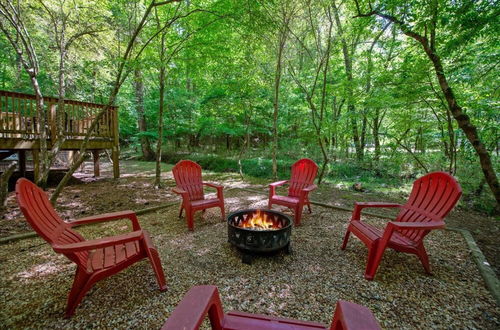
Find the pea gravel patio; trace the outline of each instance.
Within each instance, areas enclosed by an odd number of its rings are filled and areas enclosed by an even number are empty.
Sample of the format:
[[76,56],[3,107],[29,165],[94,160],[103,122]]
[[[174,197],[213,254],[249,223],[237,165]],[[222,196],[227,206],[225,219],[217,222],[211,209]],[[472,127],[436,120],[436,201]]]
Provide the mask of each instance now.
[[[195,216],[195,232],[188,232],[185,221],[177,218],[178,207],[174,207],[139,217],[142,227],[151,233],[153,241],[159,249],[169,288],[167,292],[159,292],[151,267],[145,260],[112,277],[98,283],[86,296],[71,320],[63,319],[63,313],[76,266],[64,257],[53,252],[49,246],[40,239],[27,239],[3,245],[0,254],[0,328],[7,328],[159,328],[192,285],[211,284],[218,285],[225,310],[237,309],[242,311],[330,323],[336,300],[343,299],[365,305],[371,309],[384,329],[460,328],[499,329],[500,310],[490,296],[461,235],[450,231],[433,231],[426,239],[426,245],[435,276],[428,276],[415,256],[387,250],[374,282],[365,281],[363,275],[368,251],[359,240],[352,238],[346,252],[339,249],[350,214],[315,206],[312,214],[304,213],[301,227],[292,229],[293,254],[256,258],[251,265],[242,264],[240,253],[227,242],[227,229],[217,209],[208,210],[201,220],[201,212]],[[227,212],[250,207],[266,207],[267,200],[265,196],[234,189],[225,192]],[[94,238],[121,233],[128,230],[129,224],[125,219],[114,222],[79,228],[85,238]],[[382,227],[386,221],[373,218],[370,222]]]

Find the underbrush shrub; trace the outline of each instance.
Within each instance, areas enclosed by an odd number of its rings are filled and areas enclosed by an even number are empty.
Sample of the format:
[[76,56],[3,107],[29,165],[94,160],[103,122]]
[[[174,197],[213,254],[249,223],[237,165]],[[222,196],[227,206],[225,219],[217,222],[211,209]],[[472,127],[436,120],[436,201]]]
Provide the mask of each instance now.
[[[162,158],[166,163],[175,164],[180,160],[187,159],[191,160],[199,164],[203,169],[216,172],[238,172],[239,170],[238,160],[236,159],[223,157],[213,154],[187,153],[163,153]],[[241,163],[243,174],[259,178],[272,178],[272,159],[260,158],[257,158],[242,159]],[[285,160],[277,160],[278,172],[278,178],[286,178],[290,176],[290,170],[291,166],[296,160],[287,159]]]
[[[344,160],[338,161],[331,161],[329,165],[329,172],[325,178],[328,182],[350,184],[359,182],[370,190],[377,190],[388,187],[410,187],[415,180],[425,174],[424,171],[412,164],[411,159],[403,159],[395,158],[381,160],[377,163],[368,158],[365,162],[348,161]],[[459,164],[456,176],[463,190],[463,196],[459,205],[492,214],[496,204],[487,184],[481,184],[483,176],[477,163],[464,163]],[[218,155],[194,152],[163,152],[162,159],[167,163],[174,164],[183,159],[188,159],[196,162],[205,170],[217,172],[232,172],[237,173],[239,170],[238,159]],[[256,153],[241,161],[243,175],[259,178],[272,179],[272,159],[268,157],[260,157]],[[277,159],[278,179],[289,179],[291,166],[302,156],[292,157],[285,155],[280,155],[281,159]],[[438,164],[436,160],[431,157],[425,162],[430,165],[432,160],[436,161],[431,167],[433,171],[438,170],[445,170],[443,164]],[[313,159],[321,170],[321,159]],[[399,161],[392,162],[396,159]]]

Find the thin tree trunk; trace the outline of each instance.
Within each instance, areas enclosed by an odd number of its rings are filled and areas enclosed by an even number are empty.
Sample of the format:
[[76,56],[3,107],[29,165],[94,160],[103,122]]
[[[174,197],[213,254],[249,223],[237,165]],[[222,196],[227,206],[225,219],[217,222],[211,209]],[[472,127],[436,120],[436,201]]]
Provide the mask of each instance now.
[[326,95],[327,79],[329,67],[330,55],[331,47],[332,31],[333,23],[331,19],[331,13],[329,8],[328,13],[329,23],[327,39],[327,47],[325,51],[325,55],[324,66],[322,71],[323,75],[320,110],[319,122],[317,126],[317,134],[318,140],[323,157],[323,162],[320,173],[318,179],[318,185],[320,185],[326,172],[329,163],[329,159],[327,151],[322,138],[322,127],[327,100]]
[[280,86],[281,82],[282,70],[282,61],[283,53],[286,41],[286,29],[283,27],[279,37],[278,49],[276,61],[276,67],[274,83],[273,120],[273,130],[272,153],[272,163],[273,179],[277,179],[277,161],[276,157],[278,145],[278,131],[277,124],[278,126],[279,103]]
[[158,125],[158,139],[156,149],[156,159],[155,186],[156,188],[160,188],[162,184],[161,183],[161,154],[163,135],[163,123],[164,105],[165,83],[165,44],[165,34],[163,33],[161,37],[160,50],[160,61],[159,84],[159,95],[160,93],[159,102]]
[[8,186],[9,180],[12,175],[14,172],[17,165],[15,162],[12,162],[3,172],[0,176],[0,212],[1,212],[5,211],[6,207],[6,201],[8,194]]
[[351,54],[349,52],[347,41],[345,38],[339,15],[338,8],[335,3],[335,1],[332,1],[332,8],[333,6],[335,20],[340,36],[344,61],[344,65],[347,79],[346,89],[347,95],[347,109],[350,114],[351,122],[352,135],[356,153],[356,157],[358,161],[363,161],[363,151],[361,145],[361,140],[359,135],[358,126],[356,118],[356,109],[354,104],[353,85],[352,60]]
[[[252,112],[250,109],[249,113],[245,112],[245,140],[242,146],[241,145],[240,151],[238,157],[238,163],[240,176],[242,180],[244,180],[244,176],[242,167],[242,163],[241,161],[243,156],[245,152],[249,147],[249,145],[250,133],[249,135]],[[247,108],[250,108],[252,106],[248,105]]]
[[[44,101],[42,93],[36,76],[32,75],[30,78],[35,92],[36,97],[36,101],[37,115],[39,122],[38,128],[39,134],[39,148],[40,152],[39,163],[39,173],[48,173],[50,168],[48,160],[47,141],[47,133],[48,129],[46,112],[44,106]],[[40,175],[36,183],[41,187],[45,188],[47,185],[47,176]]]
[[148,137],[144,135],[147,131],[147,125],[144,106],[144,86],[142,70],[139,68],[135,68],[134,73],[134,86],[136,101],[136,106],[139,134],[141,134],[140,139],[139,137],[143,159],[146,160],[151,160],[155,159],[153,151]]
[[54,161],[62,146],[66,139],[64,127],[65,101],[65,63],[66,51],[64,48],[65,45],[64,40],[64,36],[62,33],[61,38],[63,38],[61,42],[59,58],[59,74],[58,80],[59,84],[58,93],[58,102],[56,114],[56,118],[50,118],[56,121],[57,133],[56,141],[52,141],[52,147],[48,155],[48,163],[45,169],[45,171],[41,171],[41,182],[47,182],[50,171],[50,168]]
[[[384,33],[391,23],[387,23],[382,29],[375,37],[368,52],[367,57],[367,74],[366,89],[365,89],[367,96],[370,96],[371,89],[372,85],[371,76],[373,68],[373,62],[372,58],[373,50],[376,44],[380,38]],[[380,150],[379,127],[379,120],[380,112],[379,108],[376,107],[374,117],[372,123],[372,134],[374,141],[374,158],[375,162],[378,162],[380,155]],[[365,136],[367,120],[366,109],[365,114],[363,120],[362,147],[365,148]]]
[[411,149],[401,142],[401,141],[405,139],[407,134],[410,130],[409,128],[402,136],[402,137],[398,139],[396,137],[396,143],[406,150],[416,161],[425,172],[428,173],[429,171],[427,167],[425,165],[415,154]]
[[375,109],[375,114],[373,119],[372,136],[373,134],[374,144],[374,161],[377,162],[379,161],[381,153],[380,142],[379,132],[380,122],[379,117],[380,119],[380,111],[377,107],[377,109]]

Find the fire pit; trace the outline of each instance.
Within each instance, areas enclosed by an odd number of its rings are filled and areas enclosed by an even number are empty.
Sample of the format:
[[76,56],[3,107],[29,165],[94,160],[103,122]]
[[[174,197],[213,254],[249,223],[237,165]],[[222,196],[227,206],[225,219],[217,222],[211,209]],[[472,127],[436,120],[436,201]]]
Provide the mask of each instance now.
[[238,211],[231,214],[227,217],[228,225],[228,241],[243,251],[242,261],[247,264],[251,264],[252,258],[252,253],[266,253],[284,249],[287,254],[291,253],[290,239],[292,224],[290,217],[280,212],[269,210],[265,210],[247,209],[249,210]]

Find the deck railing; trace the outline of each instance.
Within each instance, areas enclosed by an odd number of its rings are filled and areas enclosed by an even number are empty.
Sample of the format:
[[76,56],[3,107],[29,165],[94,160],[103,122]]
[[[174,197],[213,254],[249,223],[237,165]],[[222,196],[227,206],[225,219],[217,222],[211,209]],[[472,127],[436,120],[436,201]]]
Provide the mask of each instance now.
[[[5,91],[0,90],[0,138],[14,139],[33,140],[39,137],[41,129],[36,110],[36,95]],[[71,100],[64,100],[64,136],[68,139],[76,140],[83,139],[97,114],[105,107],[105,105]],[[118,118],[117,107],[112,105],[105,113],[99,121],[91,136],[92,140],[101,140],[114,141],[117,133]],[[58,102],[58,98],[52,97],[44,97],[44,104],[48,122],[47,135],[53,141],[57,138],[58,134],[57,130],[56,117]]]

